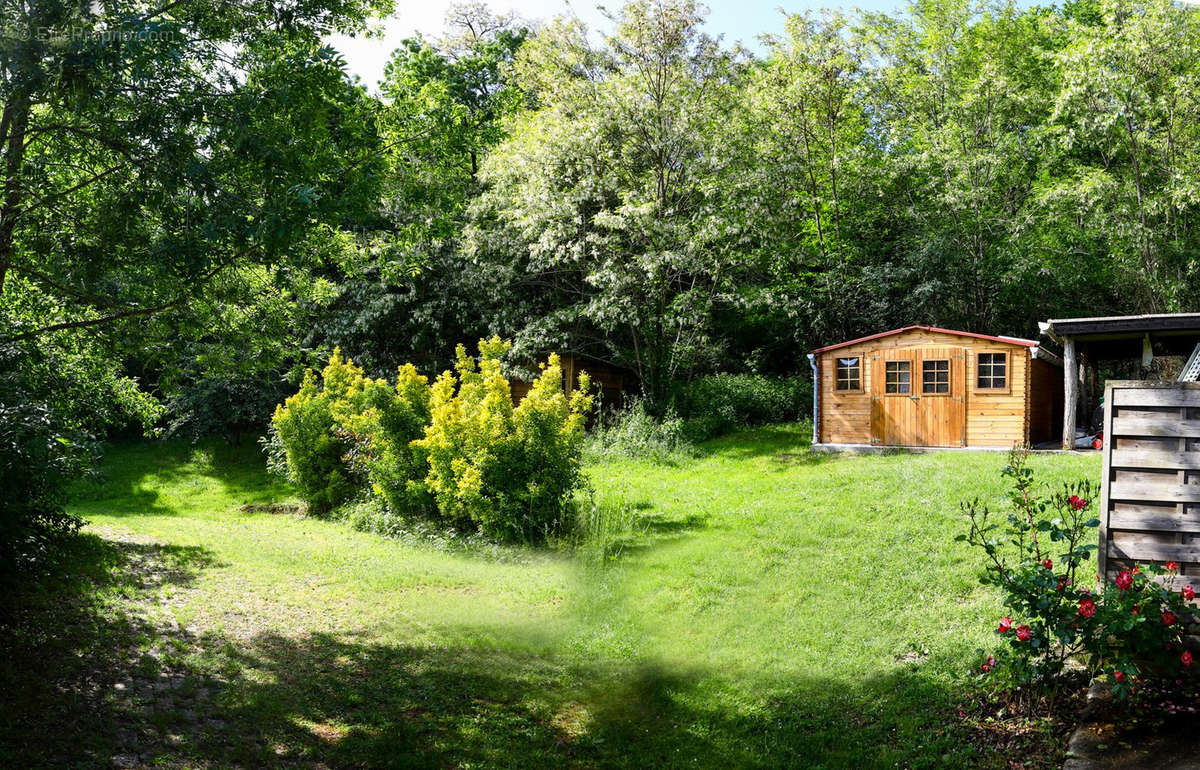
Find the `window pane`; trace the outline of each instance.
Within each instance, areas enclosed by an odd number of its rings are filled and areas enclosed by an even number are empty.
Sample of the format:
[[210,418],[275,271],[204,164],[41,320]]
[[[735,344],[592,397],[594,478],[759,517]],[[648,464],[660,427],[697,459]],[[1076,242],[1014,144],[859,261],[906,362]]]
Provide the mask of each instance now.
[[861,388],[860,379],[861,371],[859,358],[854,357],[852,358],[841,358],[837,360],[836,375],[836,390],[857,390]]
[[928,394],[949,394],[949,360],[931,360],[923,362],[922,367],[923,376],[922,391]]
[[911,392],[911,378],[910,361],[891,361],[885,363],[885,393],[896,394],[906,394]]
[[1007,389],[1007,353],[980,353],[977,357],[977,388],[982,389]]

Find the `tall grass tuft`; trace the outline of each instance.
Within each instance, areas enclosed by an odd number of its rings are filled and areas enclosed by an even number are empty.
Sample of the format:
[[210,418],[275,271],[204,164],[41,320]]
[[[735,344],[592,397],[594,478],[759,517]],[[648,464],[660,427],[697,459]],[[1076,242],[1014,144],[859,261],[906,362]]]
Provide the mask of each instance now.
[[573,549],[583,562],[590,565],[596,565],[615,560],[629,543],[645,535],[647,530],[645,518],[640,515],[637,507],[622,499],[597,498],[595,493],[590,491],[576,498],[576,519],[573,531]]
[[584,457],[593,462],[620,459],[638,459],[668,463],[695,456],[695,448],[686,436],[686,424],[677,416],[670,412],[660,419],[651,414],[644,399],[632,399],[623,410],[602,415],[587,437],[584,448]]

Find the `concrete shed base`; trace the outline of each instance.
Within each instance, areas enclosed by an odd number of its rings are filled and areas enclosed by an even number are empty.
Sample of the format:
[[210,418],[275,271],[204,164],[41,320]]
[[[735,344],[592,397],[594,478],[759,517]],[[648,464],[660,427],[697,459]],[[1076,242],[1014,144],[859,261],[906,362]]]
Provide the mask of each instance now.
[[[949,452],[962,453],[967,452],[1006,453],[1012,450],[1008,447],[938,447],[916,446],[884,446],[865,444],[816,443],[811,446],[812,451],[834,453],[877,454],[911,454],[941,452]],[[1030,452],[1036,454],[1090,454],[1097,450],[1031,449]]]

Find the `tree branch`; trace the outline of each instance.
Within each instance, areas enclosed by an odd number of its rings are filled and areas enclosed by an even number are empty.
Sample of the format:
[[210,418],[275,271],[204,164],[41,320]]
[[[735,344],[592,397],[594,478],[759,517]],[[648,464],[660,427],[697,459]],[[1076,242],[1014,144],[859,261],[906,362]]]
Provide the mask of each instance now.
[[[10,337],[0,338],[0,342],[16,342],[34,338],[50,332],[99,326],[125,319],[149,316],[179,306],[186,304],[195,298],[196,294],[186,294],[164,303],[149,307],[124,310],[100,317],[60,322],[21,333]],[[200,278],[201,283],[208,281],[234,261],[230,260],[219,265]]]

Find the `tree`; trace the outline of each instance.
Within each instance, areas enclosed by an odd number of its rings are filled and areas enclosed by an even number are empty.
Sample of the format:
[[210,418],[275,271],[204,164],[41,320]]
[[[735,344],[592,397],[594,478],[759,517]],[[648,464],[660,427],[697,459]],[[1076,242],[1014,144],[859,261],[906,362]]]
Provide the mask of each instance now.
[[1063,248],[1102,255],[1115,272],[1113,283],[1129,298],[1123,304],[1131,310],[1154,312],[1190,309],[1197,299],[1197,216],[1200,203],[1200,100],[1195,87],[1200,59],[1200,17],[1195,10],[1160,0],[1137,3],[1109,0],[1099,4],[1100,24],[1090,17],[1070,23],[1070,41],[1054,58],[1062,79],[1048,124],[1056,172],[1040,193],[1044,213],[1061,223]]
[[653,399],[662,400],[672,379],[685,376],[710,354],[710,322],[715,304],[729,286],[738,262],[736,213],[730,207],[731,188],[720,182],[731,166],[731,149],[722,144],[722,125],[739,111],[736,86],[743,75],[736,60],[699,31],[703,13],[694,1],[629,2],[615,19],[616,31],[601,47],[592,47],[581,24],[560,20],[550,25],[523,49],[517,63],[521,84],[530,94],[536,109],[514,121],[511,137],[497,147],[484,164],[482,175],[489,188],[476,208],[469,253],[476,259],[505,264],[520,284],[513,290],[533,296],[517,334],[517,350],[527,356],[552,348],[584,352],[632,367]]
[[1036,255],[1030,253],[1029,206],[1039,172],[1042,153],[1042,126],[1049,112],[1055,79],[1043,53],[1053,42],[1053,27],[1035,11],[1018,12],[1009,5],[985,11],[964,0],[931,0],[915,4],[911,21],[869,16],[866,22],[873,56],[885,64],[872,73],[870,109],[879,119],[878,141],[889,157],[890,193],[909,219],[901,262],[910,273],[908,312],[920,311],[927,320],[970,330],[1010,331],[1012,304],[1031,294],[1028,280],[1039,273]]
[[250,261],[267,264],[282,259],[313,223],[359,197],[374,137],[361,91],[347,83],[337,54],[320,43],[319,35],[336,25],[356,27],[373,8],[365,3],[287,7],[270,4],[169,3],[160,7],[134,2],[88,7],[56,1],[17,5],[6,18],[0,89],[0,169],[0,298],[19,291],[41,304],[39,317],[12,318],[6,337],[33,337],[56,329],[93,327],[179,308],[229,265]]
[[[130,348],[153,349],[151,333],[170,329],[221,283],[224,290],[253,287],[245,272],[298,262],[315,230],[371,199],[379,149],[370,101],[346,78],[340,58],[320,40],[331,29],[356,29],[384,6],[365,0],[333,0],[299,5],[255,0],[249,3],[116,1],[90,5],[60,0],[5,2],[0,26],[0,345],[17,371],[32,372],[49,360],[68,367],[56,380],[26,377],[0,395],[5,414],[44,414],[36,434],[0,446],[4,466],[35,474],[38,469],[22,464],[20,446],[80,447],[89,433],[146,411],[146,402],[121,366]],[[44,505],[9,497],[2,504],[21,519]],[[53,489],[22,485],[52,508],[62,503]],[[122,398],[98,397],[98,382]],[[3,537],[21,539],[21,527],[12,527]]]
[[482,190],[477,170],[485,154],[504,137],[504,120],[524,107],[523,96],[510,80],[511,63],[530,32],[512,15],[495,15],[480,3],[454,4],[447,13],[447,34],[433,41],[418,37],[404,41],[389,60],[381,86],[384,102],[380,115],[386,165],[379,216],[360,234],[361,257],[328,274],[338,288],[309,339],[311,345],[339,345],[354,352],[361,364],[376,375],[392,371],[399,360],[411,360],[430,372],[451,364],[459,340],[482,337],[491,324],[490,311],[498,305],[492,272],[474,265],[462,255],[461,239],[467,208]]
[[740,198],[762,235],[758,242],[759,263],[764,267],[752,305],[778,330],[790,328],[803,338],[835,339],[850,336],[863,321],[863,306],[869,302],[858,278],[861,255],[871,253],[865,246],[876,223],[864,228],[871,205],[872,151],[868,138],[863,40],[850,28],[850,20],[838,12],[815,18],[809,14],[788,16],[783,38],[770,40],[770,52],[763,66],[756,69],[748,95],[750,128],[754,158],[742,182]]

